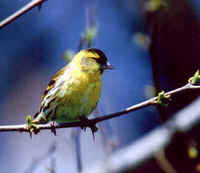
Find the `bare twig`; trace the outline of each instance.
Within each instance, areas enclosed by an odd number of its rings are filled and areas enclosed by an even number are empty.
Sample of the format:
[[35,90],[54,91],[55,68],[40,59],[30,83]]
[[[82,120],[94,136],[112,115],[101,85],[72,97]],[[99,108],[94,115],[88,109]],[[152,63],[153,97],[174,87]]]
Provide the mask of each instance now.
[[[140,139],[134,142],[128,146],[121,149],[117,151],[107,158],[103,160],[95,162],[87,168],[84,169],[82,173],[108,173],[112,172],[116,173],[133,172],[145,172],[144,169],[148,172],[149,164],[152,164],[152,160],[155,160],[155,155],[159,154],[163,150],[169,151],[169,147],[173,145],[173,149],[175,149],[174,141],[178,140],[183,143],[188,139],[188,133],[190,137],[192,134],[196,136],[198,134],[200,122],[200,108],[199,106],[200,102],[200,98],[188,106],[174,115],[174,117],[164,124],[153,130],[149,133]],[[172,166],[176,166],[171,164],[170,172],[174,173],[181,171],[175,170]],[[169,165],[166,165],[166,159],[164,165],[162,165],[164,169],[168,166],[168,173],[169,171]],[[180,168],[185,166],[179,163],[188,163],[186,162],[179,162],[178,160],[177,165],[180,164]],[[180,142],[176,143],[176,148],[180,147]],[[182,139],[180,140],[180,135],[176,135],[181,133]],[[179,155],[181,151],[177,151],[177,155]],[[171,152],[176,151],[177,150],[170,150]],[[154,166],[149,167],[153,168]],[[182,159],[185,160],[185,158]]]
[[[88,0],[87,12],[86,17],[86,25],[84,33],[85,34],[81,36],[78,47],[78,51],[79,51],[85,47],[89,48],[92,46],[94,39],[96,35],[92,35],[91,30],[91,29],[96,28],[96,10],[94,6],[95,4],[95,0]],[[76,160],[77,167],[78,173],[81,173],[83,168],[81,156],[82,156],[81,149],[80,131],[81,130],[77,129],[75,134],[73,138],[75,148]]]
[[78,51],[79,51],[84,48],[82,47],[90,48],[92,45],[97,34],[96,16],[96,13],[95,0],[88,0],[88,5],[86,17],[86,26],[84,31],[82,35],[81,36],[78,47]]
[[[59,124],[55,124],[55,128],[59,129],[60,128],[80,127],[92,127],[97,123],[110,119],[121,116],[145,107],[153,105],[156,105],[157,103],[156,101],[158,97],[154,97],[152,98],[135,105],[129,107],[119,112],[114,113],[107,115],[91,119],[90,120],[85,122],[79,121],[69,123]],[[25,132],[29,132],[29,129],[27,128],[27,124],[23,124],[21,125],[4,125],[0,126],[0,132],[9,132],[14,131]],[[189,90],[200,89],[200,86],[189,84],[191,83],[189,83],[184,86],[179,88],[165,93],[164,96],[172,96],[178,93],[180,93],[186,90]],[[39,130],[43,130],[52,129],[52,125],[50,124],[40,124],[42,125],[37,125],[37,129]]]
[[37,6],[41,6],[46,0],[33,0],[31,1],[19,10],[17,11],[13,14],[2,21],[0,23],[0,29],[4,28],[6,26],[10,23],[17,19],[17,18],[21,16],[32,9],[33,8]]

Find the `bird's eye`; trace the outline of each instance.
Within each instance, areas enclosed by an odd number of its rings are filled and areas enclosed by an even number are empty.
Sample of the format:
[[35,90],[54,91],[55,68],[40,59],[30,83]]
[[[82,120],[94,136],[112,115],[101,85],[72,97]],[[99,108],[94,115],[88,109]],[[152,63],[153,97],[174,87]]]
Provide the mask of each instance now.
[[94,57],[90,57],[96,61],[98,60],[98,59]]
[[106,65],[107,64],[107,60],[101,57],[99,58],[93,58],[98,64],[102,65]]
[[97,58],[93,57],[91,59],[95,60],[96,63],[101,64],[99,60],[101,58]]

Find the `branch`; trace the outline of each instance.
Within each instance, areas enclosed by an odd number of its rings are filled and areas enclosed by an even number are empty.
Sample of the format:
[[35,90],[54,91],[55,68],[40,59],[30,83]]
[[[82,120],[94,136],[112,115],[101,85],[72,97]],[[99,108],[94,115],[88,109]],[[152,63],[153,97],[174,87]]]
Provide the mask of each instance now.
[[33,8],[37,6],[41,7],[39,6],[43,5],[41,4],[47,0],[33,0],[31,1],[19,10],[17,11],[13,14],[2,21],[0,23],[0,29],[4,28],[6,26],[10,23],[12,22],[24,14],[29,11]]
[[[168,172],[184,172],[184,168],[186,171],[189,166],[189,172],[196,172],[191,168],[194,168],[196,164],[192,159],[187,160],[187,152],[186,147],[192,138],[199,139],[200,112],[200,99],[199,99],[193,103],[177,113],[173,118],[161,126],[151,131],[150,133],[138,140],[116,152],[109,157],[105,159],[92,164],[93,165],[85,169],[84,169],[82,173],[106,173],[115,172],[119,173],[130,172],[144,173],[149,172],[149,167],[152,172],[164,172],[157,168],[156,166],[163,167],[164,165],[157,165],[153,160],[160,159],[157,157],[163,152],[167,153],[169,158],[161,158],[164,159],[170,159],[169,152],[174,153],[174,155],[170,157],[175,158],[177,162],[169,162],[172,160],[165,160],[165,170],[166,172],[166,167]],[[173,166],[180,167],[182,171],[173,169]],[[182,158],[181,162],[178,158]],[[164,156],[159,156],[160,157],[168,157]],[[186,160],[188,162],[183,162]]]
[[[114,113],[107,115],[91,119],[87,121],[78,121],[69,123],[59,124],[55,124],[55,128],[57,129],[61,128],[80,127],[94,127],[95,124],[106,120],[121,116],[145,107],[158,104],[158,100],[159,96],[158,96],[147,100],[135,105],[129,107],[119,112]],[[29,129],[27,128],[27,124],[24,124],[20,125],[6,125],[0,126],[0,132],[7,131],[7,132],[11,131],[28,132],[29,132]],[[198,85],[194,85],[190,83],[189,83],[184,86],[174,90],[168,92],[163,95],[164,96],[162,97],[173,96],[186,90],[189,90],[200,89],[200,86]],[[43,130],[52,129],[52,125],[50,124],[40,124],[42,125],[37,125],[37,129],[38,131]]]

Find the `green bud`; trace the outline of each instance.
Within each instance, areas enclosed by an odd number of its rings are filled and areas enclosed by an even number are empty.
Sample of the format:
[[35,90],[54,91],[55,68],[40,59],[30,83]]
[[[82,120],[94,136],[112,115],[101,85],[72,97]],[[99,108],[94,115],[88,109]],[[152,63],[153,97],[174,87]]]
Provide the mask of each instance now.
[[26,121],[28,125],[28,126],[32,124],[32,119],[31,115],[27,115],[29,116],[26,116]]
[[192,78],[191,76],[188,81],[190,83],[193,85],[199,85],[200,83],[200,74],[198,69]]
[[162,106],[166,106],[164,107],[168,106],[169,101],[171,100],[170,95],[165,95],[165,92],[163,91],[161,92],[159,92],[158,95],[157,100],[157,104],[161,105]]
[[162,8],[167,8],[168,6],[167,2],[165,1],[167,0],[150,0],[146,2],[145,7],[146,10],[151,12],[155,12],[161,9]]
[[88,45],[89,44],[96,38],[97,34],[97,28],[95,27],[91,27],[86,29],[83,38],[84,36],[84,39],[88,41]]
[[31,116],[29,114],[27,117],[26,115],[26,120],[27,126],[30,134],[31,136],[34,131],[35,134],[39,132],[39,130],[37,126],[37,125],[32,122],[33,120]]
[[198,157],[198,151],[196,147],[192,146],[191,146],[188,151],[188,154],[189,158],[194,159]]

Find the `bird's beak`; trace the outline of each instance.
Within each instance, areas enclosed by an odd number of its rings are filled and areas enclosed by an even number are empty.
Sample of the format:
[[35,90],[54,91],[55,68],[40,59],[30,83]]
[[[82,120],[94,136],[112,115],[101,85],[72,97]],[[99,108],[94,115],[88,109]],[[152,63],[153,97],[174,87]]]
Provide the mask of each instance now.
[[110,70],[114,69],[114,68],[108,61],[105,67],[105,69],[109,69]]

